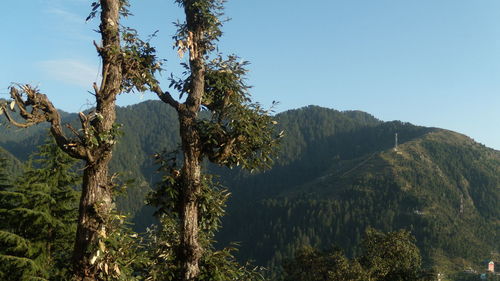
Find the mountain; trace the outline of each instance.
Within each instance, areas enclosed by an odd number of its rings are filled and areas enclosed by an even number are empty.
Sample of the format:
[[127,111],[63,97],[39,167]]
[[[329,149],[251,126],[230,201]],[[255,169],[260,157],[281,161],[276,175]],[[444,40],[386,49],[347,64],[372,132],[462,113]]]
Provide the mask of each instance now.
[[[387,232],[405,227],[412,231],[428,265],[435,265],[439,268],[462,269],[466,266],[478,264],[500,250],[500,152],[486,147],[461,134],[441,129],[420,127],[400,122],[379,122],[359,113],[340,112],[316,107],[308,107],[277,116],[284,130],[289,128],[280,159],[271,171],[234,180],[227,185],[236,187],[220,237],[221,245],[235,240],[241,243],[240,256],[244,259],[252,259],[261,264],[277,265],[303,244],[321,248],[339,246],[352,256],[358,252],[357,247],[368,225]],[[343,117],[351,117],[356,125],[350,126],[342,123]],[[401,143],[394,149],[396,132]]]
[[[277,114],[276,118],[285,135],[282,141],[281,151],[274,167],[269,171],[252,174],[237,170],[222,169],[210,166],[209,171],[222,175],[222,180],[232,193],[222,231],[218,237],[221,246],[233,241],[241,242],[239,256],[243,259],[253,259],[259,264],[275,266],[302,245],[310,245],[322,248],[334,245],[340,246],[350,255],[356,254],[358,244],[367,225],[386,231],[404,228],[412,230],[428,264],[434,264],[440,267],[459,267],[465,264],[476,264],[499,250],[500,214],[500,152],[483,146],[463,135],[442,129],[421,127],[397,121],[383,122],[366,113],[358,111],[339,111],[312,106]],[[118,122],[123,124],[124,134],[116,148],[111,169],[122,174],[122,179],[135,179],[119,202],[121,209],[135,215],[135,222],[142,227],[151,222],[151,210],[143,207],[143,198],[158,179],[151,156],[158,151],[176,149],[178,141],[178,124],[174,111],[159,101],[149,101],[118,109]],[[24,130],[0,128],[0,145],[20,159],[24,161],[37,144],[41,144],[47,133],[45,126]],[[75,122],[76,114],[65,114],[67,122]],[[396,132],[400,143],[394,151]]]
[[[119,173],[119,179],[123,182],[133,179],[133,183],[127,185],[127,192],[117,200],[121,210],[133,215],[143,208],[145,195],[150,191],[150,187],[156,182],[158,175],[155,174],[156,168],[153,161],[153,154],[165,150],[171,150],[177,147],[178,139],[178,123],[174,110],[163,103],[156,101],[147,101],[142,103],[117,109],[117,123],[123,124],[122,130],[123,134],[116,146],[111,164],[111,173]],[[0,146],[22,161],[26,161],[31,153],[35,150],[37,146],[42,145],[49,134],[47,123],[25,129],[16,128],[8,125],[5,120],[0,119]],[[62,113],[63,123],[69,123],[78,129],[78,115],[74,113]],[[151,216],[152,212],[147,212],[147,216]],[[72,136],[68,130],[67,135]],[[149,219],[148,223],[154,221]]]

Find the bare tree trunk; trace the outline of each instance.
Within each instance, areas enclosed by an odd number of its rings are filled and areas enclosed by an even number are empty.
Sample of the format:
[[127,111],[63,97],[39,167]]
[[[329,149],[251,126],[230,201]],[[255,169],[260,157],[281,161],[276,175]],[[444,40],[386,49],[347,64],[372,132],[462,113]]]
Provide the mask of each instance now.
[[102,8],[100,29],[103,45],[98,49],[103,61],[102,73],[103,77],[100,89],[96,91],[96,117],[89,121],[94,131],[94,136],[99,144],[87,148],[89,156],[84,171],[80,203],[78,224],[73,258],[74,262],[74,279],[84,281],[97,280],[96,275],[99,269],[90,261],[96,252],[91,252],[92,246],[98,238],[106,238],[108,230],[106,224],[106,219],[112,209],[112,186],[108,174],[108,166],[112,156],[113,143],[109,143],[106,139],[102,139],[100,135],[111,134],[116,118],[116,110],[115,105],[116,97],[121,90],[122,74],[120,53],[116,50],[120,50],[119,21],[120,0],[100,0],[101,8]]
[[197,0],[184,0],[184,5],[186,17],[187,37],[189,52],[189,61],[191,73],[191,79],[187,98],[183,105],[174,100],[168,92],[163,92],[157,84],[151,89],[157,93],[161,100],[171,105],[177,110],[179,118],[181,143],[183,152],[183,164],[180,177],[181,181],[180,216],[181,221],[180,240],[180,261],[182,269],[181,276],[181,281],[192,281],[197,280],[200,273],[199,262],[203,252],[203,248],[199,241],[199,199],[202,189],[201,163],[202,159],[202,145],[200,135],[197,126],[197,115],[200,110],[203,96],[205,91],[205,73],[206,67],[204,59],[206,52],[205,31],[201,22],[197,20],[200,10],[198,6],[193,4]]
[[181,235],[181,244],[182,280],[195,280],[200,273],[199,266],[199,260],[202,256],[203,250],[198,240],[199,224],[198,198],[201,190],[200,140],[197,132],[194,126],[195,118],[180,114],[180,130],[184,155],[184,161],[181,173],[182,186],[183,188],[181,195],[182,204],[181,205],[181,218],[182,222]]
[[81,280],[85,281],[96,280],[97,268],[91,264],[92,256],[96,254],[89,251],[89,246],[96,241],[97,236],[106,234],[105,217],[112,208],[112,192],[108,177],[108,164],[110,157],[108,156],[89,166],[84,170],[82,190],[82,194],[79,207],[79,215],[75,245],[73,257],[74,261],[74,274],[75,280]]

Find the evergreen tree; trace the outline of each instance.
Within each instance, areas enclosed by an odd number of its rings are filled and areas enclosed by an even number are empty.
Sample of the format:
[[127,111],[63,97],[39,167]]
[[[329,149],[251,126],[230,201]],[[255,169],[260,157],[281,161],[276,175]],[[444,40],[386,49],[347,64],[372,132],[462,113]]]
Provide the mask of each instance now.
[[357,261],[352,261],[345,257],[341,250],[337,249],[325,252],[320,251],[311,247],[304,247],[304,248],[296,252],[294,258],[286,261],[283,266],[284,275],[283,278],[284,281],[362,281],[366,280],[365,272]]
[[47,143],[39,148],[39,152],[35,154],[26,166],[25,171],[7,191],[0,191],[0,201],[2,205],[0,212],[2,220],[0,241],[4,246],[1,251],[3,261],[0,274],[4,276],[2,280],[30,280],[38,278],[50,280],[66,280],[70,279],[68,262],[71,256],[72,244],[76,229],[77,199],[77,193],[74,189],[79,180],[79,176],[74,171],[75,161],[60,150],[55,143]]
[[19,182],[20,186],[29,188],[34,185],[39,184],[44,184],[48,187],[47,192],[49,196],[44,207],[48,215],[55,220],[53,228],[47,229],[46,235],[43,241],[48,259],[47,263],[51,268],[50,272],[51,280],[68,280],[70,271],[69,272],[68,262],[71,258],[78,214],[78,193],[76,189],[81,180],[81,175],[76,172],[77,161],[66,154],[52,140],[39,147],[39,151],[34,155],[23,176]]
[[7,172],[7,167],[9,164],[6,158],[5,159],[1,153],[0,154],[0,191],[7,190],[10,186],[9,181],[9,176]]
[[421,272],[421,259],[420,252],[416,245],[414,244],[415,240],[408,231],[402,230],[386,233],[381,232],[371,228],[366,231],[365,237],[362,243],[362,248],[363,252],[361,257],[360,262],[367,272],[369,276],[368,280],[387,281],[412,281],[419,279]]
[[[43,227],[43,222],[44,218],[43,214],[37,211],[25,208],[32,196],[27,196],[14,187],[18,185],[12,185],[6,175],[7,164],[5,159],[1,159],[0,174],[0,178],[2,185],[0,191],[0,280],[12,281],[25,280],[45,280],[48,276],[47,271],[37,262],[42,255],[33,244],[31,240],[33,233],[32,229],[22,229],[25,227]],[[33,186],[34,189],[41,186]]]

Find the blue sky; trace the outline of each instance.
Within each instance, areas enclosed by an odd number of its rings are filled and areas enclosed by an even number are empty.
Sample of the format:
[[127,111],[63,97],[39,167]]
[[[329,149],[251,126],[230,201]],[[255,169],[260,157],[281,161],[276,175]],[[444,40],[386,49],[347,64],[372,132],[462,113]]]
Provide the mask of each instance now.
[[[249,80],[255,100],[269,106],[273,100],[279,101],[278,111],[314,104],[340,110],[364,110],[383,120],[401,120],[420,125],[445,128],[463,133],[486,145],[500,150],[500,0],[229,0],[226,13],[232,20],[225,25],[220,49],[226,53],[234,53],[251,62]],[[90,10],[90,0],[32,0],[28,1],[0,1],[0,8],[3,12],[0,31],[0,97],[5,97],[11,82],[33,83],[49,96],[57,107],[70,112],[80,111],[92,105],[92,97],[87,92],[98,77],[99,61],[91,42],[100,38],[93,30],[97,28],[97,21],[84,22]],[[178,71],[178,59],[172,48],[171,37],[175,31],[171,23],[182,18],[181,10],[170,0],[131,0],[133,16],[125,21],[145,36],[159,29],[159,35],[153,42],[162,57],[167,59],[165,75],[172,71]],[[151,93],[120,95],[119,105],[127,105],[154,98]]]

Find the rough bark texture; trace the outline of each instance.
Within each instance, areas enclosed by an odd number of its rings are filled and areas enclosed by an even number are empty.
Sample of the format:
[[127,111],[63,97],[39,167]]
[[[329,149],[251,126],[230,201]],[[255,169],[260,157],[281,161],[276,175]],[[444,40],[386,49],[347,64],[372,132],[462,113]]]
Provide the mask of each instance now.
[[201,191],[201,176],[200,153],[199,146],[200,142],[198,134],[194,126],[194,116],[184,116],[183,113],[180,117],[180,131],[184,156],[184,161],[181,173],[182,186],[183,188],[182,193],[181,217],[182,221],[181,238],[181,254],[183,266],[183,280],[194,280],[199,274],[199,259],[201,258],[203,250],[198,240],[199,227],[198,222],[198,196]]
[[180,176],[181,181],[180,216],[182,222],[181,229],[181,244],[180,255],[182,270],[181,281],[196,281],[200,273],[199,265],[199,261],[203,253],[203,249],[199,242],[198,236],[199,232],[199,212],[198,199],[201,192],[201,176],[202,144],[198,130],[196,126],[197,116],[200,109],[201,100],[204,92],[204,76],[205,68],[201,55],[197,60],[190,59],[191,69],[193,69],[191,74],[192,82],[189,95],[185,103],[180,103],[174,100],[170,94],[161,90],[157,84],[152,89],[158,96],[161,100],[170,105],[177,110],[179,121],[181,142],[183,153],[183,164]]
[[97,268],[90,263],[91,257],[94,253],[89,252],[89,247],[96,238],[97,235],[105,235],[106,229],[104,223],[104,216],[110,211],[112,202],[110,186],[108,182],[108,169],[107,167],[110,157],[104,157],[84,170],[82,190],[82,195],[80,200],[78,226],[73,259],[74,259],[74,272],[75,280],[83,280],[85,281],[96,280]]
[[14,101],[9,107],[14,112],[14,103],[18,107],[20,115],[26,122],[18,122],[9,115],[7,105],[1,103],[0,107],[12,125],[24,128],[44,122],[49,122],[51,126],[51,132],[60,148],[70,156],[85,161],[77,231],[73,255],[74,280],[85,281],[98,280],[99,269],[91,261],[96,251],[95,244],[98,238],[106,238],[108,230],[106,224],[107,217],[112,209],[112,186],[108,174],[108,165],[112,156],[112,150],[115,140],[113,126],[116,120],[115,101],[122,88],[123,75],[122,68],[122,55],[120,41],[119,23],[120,9],[122,4],[122,0],[100,0],[101,14],[100,32],[102,37],[102,47],[95,44],[102,59],[102,80],[99,88],[95,83],[96,110],[88,115],[79,113],[83,134],[69,125],[66,126],[74,133],[75,138],[68,138],[63,131],[60,114],[47,97],[36,89],[28,85],[19,85],[11,87],[10,94]]
[[172,106],[177,111],[180,125],[180,134],[183,153],[183,163],[180,176],[181,183],[180,214],[181,221],[180,240],[181,247],[180,252],[180,261],[182,269],[180,280],[185,281],[193,281],[198,279],[200,273],[199,262],[204,250],[199,241],[199,198],[202,191],[202,184],[201,163],[204,156],[203,145],[197,124],[205,89],[205,78],[206,66],[204,58],[208,50],[205,35],[209,32],[204,25],[201,13],[200,4],[195,0],[184,0],[182,4],[186,17],[186,26],[184,44],[189,50],[189,64],[191,73],[187,98],[184,103],[177,102],[169,92],[163,91],[157,83],[150,85],[150,89],[157,94],[162,101]]
[[179,110],[180,132],[184,157],[184,163],[181,171],[182,187],[183,185],[182,198],[181,217],[182,221],[181,238],[182,253],[183,279],[187,281],[196,280],[200,272],[199,263],[203,250],[198,240],[199,226],[199,219],[198,198],[201,191],[201,171],[202,145],[199,133],[196,127],[197,115],[200,110],[201,101],[204,93],[205,81],[205,64],[203,58],[205,51],[202,46],[203,34],[203,30],[195,21],[195,13],[197,12],[190,9],[191,5],[187,4],[185,10],[187,22],[191,44],[190,49],[191,87],[184,107]]
[[[97,280],[98,269],[91,263],[92,253],[90,248],[99,236],[106,237],[107,229],[104,221],[112,208],[112,186],[108,176],[108,164],[111,159],[113,143],[97,138],[99,144],[87,147],[89,157],[84,171],[82,189],[82,195],[79,208],[79,217],[73,258],[74,262],[74,274],[75,280],[82,280],[86,281]],[[99,51],[103,61],[102,73],[103,77],[100,89],[96,89],[96,118],[89,120],[94,136],[110,133],[116,118],[115,106],[116,96],[120,93],[122,78],[122,72],[120,60],[119,14],[120,0],[100,0],[102,10],[100,30],[102,37],[102,46]]]

